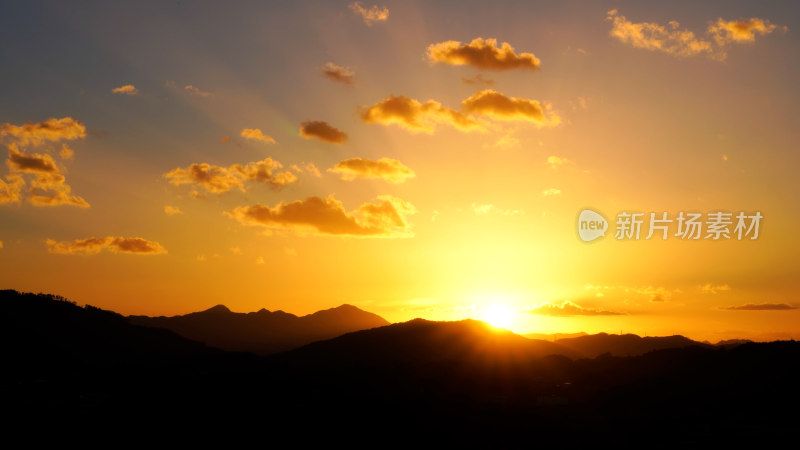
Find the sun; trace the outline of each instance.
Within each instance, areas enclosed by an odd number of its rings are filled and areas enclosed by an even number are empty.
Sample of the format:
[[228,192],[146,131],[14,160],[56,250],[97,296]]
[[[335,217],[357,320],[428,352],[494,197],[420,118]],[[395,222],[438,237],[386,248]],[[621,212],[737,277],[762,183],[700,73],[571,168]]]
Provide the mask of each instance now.
[[514,318],[514,311],[506,305],[501,303],[494,303],[487,307],[483,314],[483,320],[495,327],[502,328],[508,328],[511,324]]

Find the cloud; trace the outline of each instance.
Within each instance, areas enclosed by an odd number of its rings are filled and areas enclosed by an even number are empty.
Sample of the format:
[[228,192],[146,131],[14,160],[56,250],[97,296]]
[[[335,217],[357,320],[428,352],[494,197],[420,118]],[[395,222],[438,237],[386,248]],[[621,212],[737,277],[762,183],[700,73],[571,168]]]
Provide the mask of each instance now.
[[362,158],[352,158],[341,161],[327,171],[340,174],[342,179],[349,181],[356,179],[376,178],[385,180],[394,183],[402,183],[407,179],[415,177],[415,172],[397,160],[384,157],[376,161]]
[[477,74],[476,76],[471,78],[465,77],[461,78],[462,83],[469,85],[474,85],[493,86],[496,82],[493,80],[484,78],[481,74]]
[[46,244],[50,253],[70,255],[85,255],[96,254],[103,250],[107,250],[113,253],[119,252],[132,254],[147,255],[164,254],[168,252],[158,243],[137,237],[126,238],[109,236],[100,238],[94,237],[69,241],[62,241],[58,242],[51,239],[46,239]]
[[21,191],[25,184],[24,179],[18,175],[8,175],[5,180],[0,179],[0,205],[8,203],[18,203],[21,198]]
[[468,44],[463,44],[457,41],[447,41],[429,45],[427,49],[427,58],[434,63],[440,62],[451,65],[470,65],[481,69],[492,70],[504,70],[517,69],[540,70],[540,61],[531,53],[521,53],[517,55],[510,43],[504,42],[497,48],[497,39],[485,39],[478,37]]
[[550,164],[551,168],[556,169],[565,164],[571,163],[571,161],[565,158],[562,158],[554,155],[550,155],[547,159],[548,164]]
[[356,82],[355,73],[351,69],[337,65],[329,61],[322,70],[323,76],[333,81],[348,85],[352,85]]
[[347,141],[348,135],[323,121],[306,121],[302,123],[301,122],[299,135],[307,139],[316,138],[324,142],[336,144],[341,144]]
[[183,212],[180,208],[168,205],[164,205],[164,212],[169,216],[177,215],[179,214],[183,214]]
[[[273,143],[277,142],[270,136],[263,134],[261,130],[257,128],[246,128],[241,131],[240,136],[251,140],[255,140],[266,143]],[[223,142],[226,142],[231,138],[227,137],[229,138]]]
[[433,100],[429,100],[424,103],[407,97],[390,95],[375,105],[361,109],[361,118],[365,123],[394,124],[412,132],[419,132],[432,133],[439,124],[446,124],[454,127],[462,131],[484,130],[484,125],[473,118],[462,113],[445,107]]
[[139,92],[137,88],[133,85],[129,84],[121,86],[112,89],[111,92],[115,94],[133,95],[137,95]]
[[798,308],[788,304],[768,304],[748,304],[737,306],[733,306],[722,309],[730,310],[745,311],[765,311],[788,310],[793,310]]
[[513,121],[518,120],[531,122],[539,126],[554,126],[560,124],[560,118],[556,114],[549,111],[549,105],[543,105],[539,101],[512,97],[508,97],[494,90],[488,89],[476,93],[462,102],[463,109],[469,113],[487,116],[497,120]]
[[226,167],[217,166],[206,163],[196,163],[184,168],[176,168],[164,174],[171,184],[178,186],[184,184],[194,184],[203,187],[206,191],[217,194],[221,194],[236,189],[245,192],[245,181],[253,181],[266,184],[274,188],[280,188],[297,181],[297,177],[288,171],[274,173],[275,171],[282,168],[282,164],[270,158],[261,161],[251,162],[244,165],[236,164]]
[[525,312],[538,315],[559,316],[574,316],[578,315],[591,316],[614,315],[625,315],[623,313],[584,307],[570,301],[565,301],[559,304],[553,303],[545,303],[539,306],[525,310]]
[[36,206],[47,206],[70,205],[81,207],[90,207],[89,203],[82,197],[71,195],[71,187],[65,183],[65,179],[51,156],[47,154],[28,154],[20,152],[15,143],[8,144],[9,156],[5,163],[12,173],[5,178],[11,183],[4,182],[0,183],[0,203],[18,202],[21,197],[22,187],[27,184],[20,174],[26,174],[33,175],[29,182],[29,187],[26,191],[28,202]]
[[362,6],[361,2],[357,1],[347,6],[357,15],[360,15],[367,26],[371,26],[376,23],[388,20],[389,11],[387,7],[379,7],[375,5],[367,9]]
[[191,85],[185,85],[184,90],[190,93],[190,94],[202,97],[210,97],[213,95],[212,93],[203,91],[196,87]]
[[46,154],[25,154],[18,151],[14,145],[9,146],[9,156],[6,162],[9,169],[14,172],[39,173],[60,173],[52,157]]
[[504,216],[510,216],[526,214],[524,210],[520,210],[504,209],[499,208],[492,204],[480,204],[472,203],[472,207],[473,211],[476,215],[481,215],[496,214]]
[[269,228],[290,229],[301,233],[309,231],[318,235],[329,235],[370,237],[408,237],[412,235],[406,216],[415,213],[415,208],[410,203],[395,197],[387,195],[378,196],[377,202],[363,204],[353,211],[347,213],[342,203],[331,196],[324,199],[316,196],[309,197],[305,199],[287,203],[282,202],[273,207],[259,204],[248,206],[241,206],[225,214],[245,226],[260,226]]
[[15,138],[17,143],[22,146],[31,145],[35,146],[48,142],[56,142],[62,140],[73,140],[86,137],[86,129],[84,125],[70,117],[65,117],[60,119],[52,118],[42,122],[34,123],[29,122],[19,126],[13,125],[9,123],[4,123],[0,128],[0,137],[11,136]]
[[612,22],[611,36],[622,42],[637,48],[663,52],[677,56],[685,57],[699,55],[704,55],[716,60],[724,60],[727,56],[727,49],[731,43],[754,42],[756,34],[765,35],[779,29],[785,31],[789,28],[775,25],[764,19],[752,18],[744,20],[730,21],[719,18],[707,28],[705,38],[697,37],[692,31],[680,28],[680,24],[676,21],[670,21],[665,25],[647,22],[635,23],[630,21],[624,16],[619,14],[617,10],[613,9],[608,12],[607,19]]
[[74,156],[74,151],[65,144],[62,144],[62,148],[59,152],[59,156],[64,160],[72,160]]
[[754,42],[756,38],[756,34],[763,36],[771,33],[776,30],[787,31],[788,27],[775,25],[764,19],[754,18],[727,21],[719,17],[717,21],[709,26],[708,31],[718,45],[723,46],[733,42],[739,43],[746,42]]
[[549,188],[542,191],[542,195],[545,196],[556,196],[561,194],[560,190],[556,188]]
[[722,292],[728,291],[731,289],[729,285],[725,284],[726,285],[712,285],[710,282],[704,285],[698,286],[702,293],[707,294],[716,294]]

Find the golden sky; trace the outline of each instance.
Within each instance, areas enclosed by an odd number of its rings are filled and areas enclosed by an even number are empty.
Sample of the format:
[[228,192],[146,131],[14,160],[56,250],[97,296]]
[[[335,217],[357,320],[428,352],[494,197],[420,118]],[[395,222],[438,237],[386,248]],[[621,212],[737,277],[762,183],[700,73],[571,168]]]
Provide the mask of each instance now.
[[[201,310],[222,302],[235,311],[278,310],[302,315],[348,302],[396,322],[418,317],[438,320],[493,319],[517,332],[628,332],[652,335],[680,334],[713,341],[737,337],[759,339],[800,338],[798,251],[798,71],[797,6],[789,3],[721,2],[669,5],[656,2],[315,2],[149,3],[70,6],[56,2],[13,4],[1,18],[0,143],[8,153],[0,179],[0,288],[53,293],[125,314],[172,315]],[[675,235],[679,213],[732,213],[731,238],[687,240]],[[647,219],[640,239],[616,239],[614,226],[619,212],[669,215],[668,239],[647,238]],[[578,238],[577,215],[587,207],[602,214],[611,224],[606,236],[588,243]],[[737,213],[762,216],[757,240],[733,234]]]

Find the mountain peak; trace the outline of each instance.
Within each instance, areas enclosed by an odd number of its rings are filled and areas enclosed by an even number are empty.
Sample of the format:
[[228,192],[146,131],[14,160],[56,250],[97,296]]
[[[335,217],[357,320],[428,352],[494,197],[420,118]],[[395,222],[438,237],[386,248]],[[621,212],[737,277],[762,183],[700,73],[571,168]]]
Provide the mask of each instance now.
[[220,304],[217,305],[202,312],[209,313],[229,313],[231,312],[229,308],[224,305]]

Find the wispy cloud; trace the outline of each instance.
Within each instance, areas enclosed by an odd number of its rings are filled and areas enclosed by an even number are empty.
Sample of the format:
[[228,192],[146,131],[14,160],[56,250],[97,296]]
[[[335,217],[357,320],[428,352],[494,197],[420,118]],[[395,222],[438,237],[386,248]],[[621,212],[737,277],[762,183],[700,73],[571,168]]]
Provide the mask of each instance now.
[[354,85],[356,80],[355,73],[350,68],[339,66],[329,61],[322,69],[323,76],[333,81],[348,85]]
[[649,22],[633,23],[615,9],[611,9],[607,15],[607,20],[612,22],[611,36],[634,47],[685,57],[699,55],[704,55],[720,61],[726,59],[728,47],[733,43],[755,42],[756,35],[766,35],[778,30],[786,31],[788,27],[771,24],[768,20],[756,18],[737,20],[727,20],[719,18],[708,26],[704,37],[698,37],[691,31],[680,26],[679,22],[672,20],[665,25]]
[[360,1],[349,4],[348,6],[353,12],[355,14],[361,17],[367,26],[371,26],[379,22],[384,22],[388,20],[389,12],[388,8],[384,6],[381,7],[374,5],[369,8],[365,8]]

